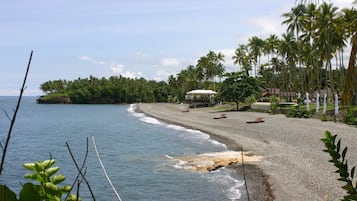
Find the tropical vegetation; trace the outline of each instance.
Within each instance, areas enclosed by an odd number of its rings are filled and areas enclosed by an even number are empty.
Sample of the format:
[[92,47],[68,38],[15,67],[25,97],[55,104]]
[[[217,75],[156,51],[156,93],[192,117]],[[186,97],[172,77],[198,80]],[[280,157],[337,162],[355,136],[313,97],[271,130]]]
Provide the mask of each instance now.
[[[348,105],[357,105],[357,78],[356,64],[357,42],[357,11],[354,7],[341,9],[330,3],[324,2],[316,4],[310,1],[302,1],[289,11],[282,14],[282,24],[287,25],[287,31],[280,36],[272,34],[266,38],[255,36],[250,37],[246,44],[239,44],[232,58],[240,71],[254,78],[261,89],[278,88],[282,91],[308,92],[312,94],[323,91],[328,93],[329,101],[333,102],[333,94],[337,93],[341,95],[343,104]],[[221,82],[232,74],[225,71],[224,60],[224,55],[219,52],[210,51],[205,55],[200,57],[195,65],[190,65],[174,75],[169,75],[167,82],[161,81],[147,80],[143,78],[127,78],[120,76],[114,76],[100,79],[92,76],[71,81],[61,80],[49,81],[42,84],[40,88],[47,94],[47,98],[62,96],[69,97],[72,103],[121,103],[144,102],[164,102],[168,101],[179,102],[184,101],[185,92],[195,89],[209,89],[216,90],[225,89],[221,86],[228,82]],[[346,66],[344,57],[349,50],[349,58]]]

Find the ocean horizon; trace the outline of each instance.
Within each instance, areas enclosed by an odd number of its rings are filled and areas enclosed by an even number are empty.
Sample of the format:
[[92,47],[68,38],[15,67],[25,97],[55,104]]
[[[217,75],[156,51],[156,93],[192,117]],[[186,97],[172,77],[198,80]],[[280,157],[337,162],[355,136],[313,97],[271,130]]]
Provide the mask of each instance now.
[[[51,158],[57,159],[56,165],[60,167],[59,173],[66,176],[65,184],[71,185],[77,173],[66,146],[67,141],[77,161],[81,166],[86,149],[86,141],[89,137],[89,151],[86,163],[86,176],[97,200],[115,200],[115,196],[103,174],[93,148],[90,138],[94,137],[100,155],[108,174],[123,200],[136,200],[140,201],[149,200],[163,201],[194,200],[229,201],[240,200],[244,182],[236,179],[231,169],[223,168],[216,171],[199,173],[185,170],[181,161],[175,160],[174,157],[188,155],[224,151],[228,150],[225,145],[211,139],[209,135],[196,130],[188,129],[177,125],[169,124],[135,111],[136,105],[78,105],[64,104],[54,105],[36,104],[36,96],[25,96],[18,114],[10,144],[3,173],[0,178],[0,183],[7,185],[18,194],[21,188],[21,183],[27,182],[23,177],[28,171],[22,167],[22,163],[39,161]],[[10,124],[7,114],[11,116],[16,105],[17,97],[13,96],[0,97],[0,109],[5,112],[0,113],[0,137],[3,142]],[[80,195],[83,200],[92,200],[87,187],[83,182],[80,188]]]

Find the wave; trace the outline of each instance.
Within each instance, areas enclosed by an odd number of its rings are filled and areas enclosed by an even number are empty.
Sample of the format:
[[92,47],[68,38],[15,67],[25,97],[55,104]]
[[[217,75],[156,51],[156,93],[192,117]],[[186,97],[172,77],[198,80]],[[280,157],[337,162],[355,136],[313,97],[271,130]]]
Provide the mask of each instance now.
[[[241,189],[244,185],[244,181],[243,181],[236,179],[232,176],[232,170],[229,169],[224,167],[217,170],[210,172],[200,174],[208,180],[208,182],[217,183],[223,186],[223,189],[222,189],[227,196],[231,201],[236,201],[240,200],[242,195],[241,193]],[[173,164],[169,165],[177,169],[185,170],[189,171],[194,170],[194,167],[186,165],[187,163],[188,162],[173,157],[168,155],[164,156],[173,162]]]
[[240,200],[240,199],[242,195],[240,190],[243,186],[244,185],[244,181],[239,180],[235,179],[232,175],[231,176],[232,172],[230,169],[225,168],[221,168],[213,172],[209,172],[213,174],[208,174],[208,179],[210,182],[219,183],[227,187],[224,189],[225,193],[230,200],[235,201]]
[[149,124],[158,125],[163,125],[163,123],[162,123],[158,120],[154,118],[150,117],[147,116],[143,113],[136,112],[137,106],[136,104],[130,104],[129,108],[127,110],[130,114],[138,118],[139,120]]
[[143,113],[136,112],[137,106],[136,104],[131,104],[127,110],[130,114],[138,118],[139,120],[149,124],[166,126],[166,128],[171,129],[178,131],[183,131],[181,132],[186,133],[181,136],[188,139],[190,139],[197,140],[203,142],[207,142],[211,143],[216,146],[220,146],[224,148],[224,149],[228,149],[226,145],[215,140],[212,140],[209,135],[201,131],[187,128],[178,125],[170,124],[163,123],[158,120],[154,118],[150,117],[147,116]]

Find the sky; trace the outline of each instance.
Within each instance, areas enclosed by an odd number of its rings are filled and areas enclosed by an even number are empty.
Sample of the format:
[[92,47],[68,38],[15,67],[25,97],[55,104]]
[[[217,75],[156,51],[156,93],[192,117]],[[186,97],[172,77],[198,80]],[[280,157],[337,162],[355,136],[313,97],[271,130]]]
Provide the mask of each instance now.
[[[44,95],[39,86],[43,83],[50,80],[64,79],[71,80],[93,76],[100,78],[120,75],[131,78],[140,77],[151,80],[166,81],[169,75],[175,75],[183,69],[190,65],[196,65],[199,58],[206,55],[210,51],[220,52],[224,54],[226,71],[234,71],[239,69],[233,63],[231,58],[239,44],[246,44],[250,37],[255,36],[265,39],[271,34],[281,35],[286,30],[286,26],[280,24],[284,19],[280,16],[296,5],[296,0],[192,0],[105,0],[101,1],[97,0],[34,0],[30,1],[20,0],[0,0],[0,96],[15,96],[19,95],[30,53],[34,51],[30,70],[26,86],[25,95],[32,96]],[[352,7],[353,0],[330,0],[336,7]]]

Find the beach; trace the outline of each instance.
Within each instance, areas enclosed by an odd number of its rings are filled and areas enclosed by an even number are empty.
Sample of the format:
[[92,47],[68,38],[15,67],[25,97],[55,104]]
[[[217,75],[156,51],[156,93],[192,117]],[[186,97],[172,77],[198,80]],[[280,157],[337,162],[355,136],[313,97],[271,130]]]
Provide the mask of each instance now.
[[[266,113],[236,111],[224,112],[226,118],[214,119],[222,114],[210,108],[196,108],[184,113],[185,105],[180,104],[156,103],[154,104],[138,104],[138,110],[148,115],[170,123],[181,125],[186,127],[200,130],[210,135],[214,139],[227,145],[230,150],[239,151],[243,148],[246,151],[250,151],[252,155],[262,156],[261,161],[245,165],[246,179],[251,200],[276,200],[280,201],[293,200],[299,201],[314,200],[340,200],[346,192],[340,187],[344,184],[337,180],[338,176],[335,172],[336,168],[328,161],[331,157],[323,151],[325,145],[319,140],[324,137],[324,133],[327,129],[342,139],[342,147],[348,146],[347,157],[350,168],[357,165],[357,147],[355,143],[357,139],[357,128],[340,123],[330,122],[323,122],[318,119],[308,119],[288,118],[281,114],[273,115]],[[264,119],[264,123],[246,123],[259,117]],[[237,171],[238,178],[242,169],[241,165],[232,165]]]

